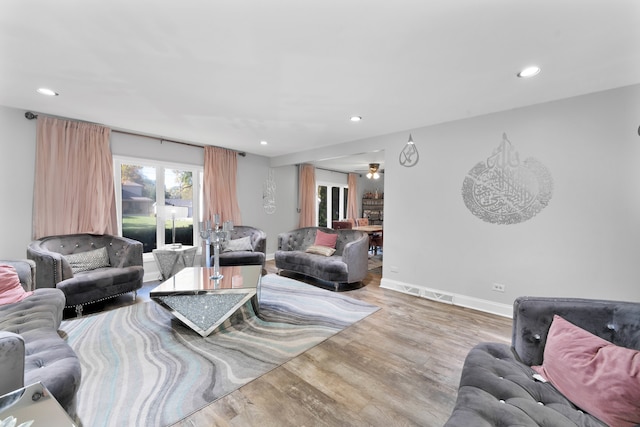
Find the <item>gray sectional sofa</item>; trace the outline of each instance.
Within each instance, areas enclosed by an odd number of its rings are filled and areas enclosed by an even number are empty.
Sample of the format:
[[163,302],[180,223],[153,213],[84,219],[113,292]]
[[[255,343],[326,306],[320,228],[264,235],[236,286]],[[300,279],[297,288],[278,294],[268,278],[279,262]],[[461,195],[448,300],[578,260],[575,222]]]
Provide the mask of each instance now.
[[[549,382],[543,382],[533,376],[537,373],[530,367],[544,363],[543,357],[549,331],[554,315],[558,315],[569,322],[615,345],[640,351],[640,303],[564,298],[520,297],[514,303],[512,338],[512,346],[495,343],[482,343],[471,350],[464,363],[457,400],[452,414],[445,427],[521,426],[588,427],[601,427],[607,425],[586,411],[576,406]],[[597,397],[606,405],[621,398],[614,390]]]
[[[57,288],[63,291],[66,298],[66,307],[74,307],[78,316],[82,315],[83,305],[89,304],[131,292],[136,296],[135,292],[142,287],[144,271],[142,258],[143,246],[140,242],[123,237],[108,235],[75,234],[71,235],[50,236],[31,242],[27,249],[27,257],[36,262],[37,288]],[[105,247],[108,255],[107,262],[80,272],[74,272],[67,256],[86,254]]]
[[19,302],[0,306],[0,396],[35,382],[42,382],[65,410],[73,417],[75,410],[75,396],[81,381],[81,370],[80,363],[74,351],[58,333],[58,329],[61,323],[65,301],[64,293],[58,289],[33,289],[35,280],[35,263],[27,260],[0,261],[0,263],[13,265],[17,270],[21,284],[26,291],[35,291],[32,295]]
[[[345,289],[363,280],[367,274],[369,238],[368,234],[361,231],[346,229],[337,230],[321,227],[306,227],[278,234],[278,249],[275,254],[275,262],[276,268],[301,274],[332,283],[336,291]],[[308,247],[314,244],[316,236],[318,230],[331,234],[337,234],[336,250],[333,255],[327,256],[305,252]]]

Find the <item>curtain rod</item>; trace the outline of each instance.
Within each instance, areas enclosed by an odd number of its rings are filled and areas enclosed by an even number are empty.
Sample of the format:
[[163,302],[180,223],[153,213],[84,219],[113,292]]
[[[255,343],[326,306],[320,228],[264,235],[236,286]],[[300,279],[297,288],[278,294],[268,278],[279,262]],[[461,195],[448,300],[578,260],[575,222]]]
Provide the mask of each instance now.
[[317,169],[322,170],[335,173],[347,174],[348,175],[350,173],[356,173],[354,172],[349,172],[334,170],[325,168],[317,167],[314,166],[316,170]]
[[[159,143],[168,142],[198,148],[204,149],[203,145],[194,144],[185,142],[172,140],[161,138],[151,136],[132,132],[111,129],[111,133],[112,132],[123,134],[148,138],[161,141]],[[30,111],[25,112],[25,117],[29,120],[37,119],[38,115]],[[246,157],[246,152],[243,152],[223,147],[219,148],[224,148],[235,152],[242,157]]]

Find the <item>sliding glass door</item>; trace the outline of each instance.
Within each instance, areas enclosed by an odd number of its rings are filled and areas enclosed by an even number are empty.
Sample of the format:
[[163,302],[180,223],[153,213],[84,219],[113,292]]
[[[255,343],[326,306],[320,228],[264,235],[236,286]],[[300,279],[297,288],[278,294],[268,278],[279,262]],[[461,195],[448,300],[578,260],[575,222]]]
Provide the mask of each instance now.
[[118,209],[118,221],[122,236],[143,242],[145,254],[166,244],[177,243],[192,245],[198,241],[195,235],[193,214],[199,212],[202,167],[175,165],[136,159],[115,159],[115,174]]
[[317,191],[317,218],[318,226],[331,228],[332,221],[346,218],[347,210],[348,190],[348,186],[344,184],[326,183],[319,183]]

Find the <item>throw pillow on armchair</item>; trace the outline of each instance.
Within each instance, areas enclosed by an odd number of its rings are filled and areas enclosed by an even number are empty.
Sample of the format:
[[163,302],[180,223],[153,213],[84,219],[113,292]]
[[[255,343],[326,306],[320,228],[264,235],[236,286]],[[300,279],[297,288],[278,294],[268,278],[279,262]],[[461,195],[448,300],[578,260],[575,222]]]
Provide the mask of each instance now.
[[21,285],[16,268],[7,264],[0,264],[0,305],[10,304],[21,301],[32,294],[34,292],[26,292]]

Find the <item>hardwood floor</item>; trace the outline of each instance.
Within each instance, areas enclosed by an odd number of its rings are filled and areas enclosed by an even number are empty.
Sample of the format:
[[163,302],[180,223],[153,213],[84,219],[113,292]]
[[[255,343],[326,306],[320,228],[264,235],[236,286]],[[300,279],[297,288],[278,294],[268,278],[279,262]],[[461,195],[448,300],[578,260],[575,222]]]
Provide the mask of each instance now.
[[[374,304],[381,309],[315,347],[175,424],[174,427],[247,426],[271,427],[303,426],[442,426],[448,418],[454,405],[463,362],[468,352],[475,344],[485,341],[510,343],[511,320],[505,318],[412,296],[380,288],[381,268],[369,272],[362,288],[344,292],[348,296]],[[128,294],[86,307],[86,314],[147,301],[149,289],[157,286],[158,282],[145,284],[136,301]],[[277,273],[273,261],[267,261],[267,273]],[[73,310],[67,310],[65,317],[75,317]]]
[[[455,402],[462,365],[467,353],[475,344],[485,341],[510,343],[511,320],[505,318],[429,300],[380,288],[381,272],[380,268],[369,272],[362,288],[344,292],[348,296],[374,304],[381,309],[313,348],[175,424],[174,427],[247,426],[271,427],[303,426],[442,426],[448,418]],[[139,292],[136,302],[128,294],[85,307],[86,314],[112,309],[149,300],[148,293],[158,282],[146,284]],[[276,273],[274,262],[268,261],[266,267],[268,273]],[[73,310],[67,310],[65,317],[75,317]]]
[[[470,348],[481,341],[510,342],[512,320],[379,288],[381,274],[369,273],[365,281],[367,286],[344,294],[377,305],[380,310],[299,356],[175,424],[179,427],[226,426],[442,426],[449,416],[455,401],[463,361]],[[275,273],[274,263],[267,262],[267,272]]]

